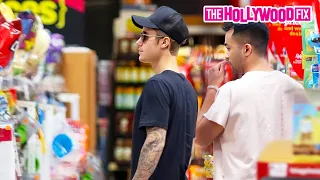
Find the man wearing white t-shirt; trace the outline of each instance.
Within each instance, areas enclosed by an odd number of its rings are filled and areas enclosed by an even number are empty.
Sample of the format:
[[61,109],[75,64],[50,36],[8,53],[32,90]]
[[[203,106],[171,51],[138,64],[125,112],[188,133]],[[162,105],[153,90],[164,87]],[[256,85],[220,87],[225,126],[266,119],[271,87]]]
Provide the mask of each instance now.
[[292,127],[293,104],[297,102],[307,102],[306,94],[302,86],[297,82],[282,72],[271,69],[266,56],[267,47],[269,39],[269,31],[267,26],[262,23],[255,23],[241,24],[225,23],[223,28],[226,32],[225,39],[225,45],[228,50],[227,61],[232,65],[234,74],[244,74],[241,78],[227,83],[220,88],[217,87],[223,82],[225,74],[224,61],[208,71],[208,87],[206,97],[200,110],[197,122],[195,143],[203,147],[209,146],[213,144],[214,154],[214,180],[256,180],[256,163],[261,152],[270,141],[281,139],[291,139]]

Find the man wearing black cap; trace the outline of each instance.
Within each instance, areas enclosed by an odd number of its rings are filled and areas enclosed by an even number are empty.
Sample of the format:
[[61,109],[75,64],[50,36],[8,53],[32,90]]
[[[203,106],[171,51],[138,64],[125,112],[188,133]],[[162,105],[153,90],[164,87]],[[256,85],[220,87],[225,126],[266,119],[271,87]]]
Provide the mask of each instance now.
[[133,23],[142,30],[141,36],[137,42],[139,54],[139,61],[146,63],[150,63],[154,70],[156,75],[149,79],[144,88],[136,107],[134,121],[131,169],[131,178],[135,180],[186,180],[186,173],[191,155],[192,145],[195,134],[195,129],[198,107],[197,96],[195,90],[183,74],[179,73],[176,57],[181,44],[185,43],[188,38],[189,32],[182,16],[174,10],[168,7],[162,6],[155,11],[151,16],[147,17],[132,16]]

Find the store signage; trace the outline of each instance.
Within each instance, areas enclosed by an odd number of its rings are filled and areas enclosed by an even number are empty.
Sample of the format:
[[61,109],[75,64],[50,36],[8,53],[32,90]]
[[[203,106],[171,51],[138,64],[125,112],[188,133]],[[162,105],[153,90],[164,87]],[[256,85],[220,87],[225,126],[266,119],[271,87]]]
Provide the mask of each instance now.
[[72,44],[83,45],[84,37],[84,13],[85,11],[84,0],[0,0],[0,2],[3,2],[12,9],[15,14],[23,11],[30,10],[41,18],[42,22],[47,29],[54,33],[59,33],[63,35],[67,44]]
[[314,0],[314,8],[316,20],[317,24],[316,22],[318,29],[320,29],[319,26],[320,28],[320,4],[319,0]]

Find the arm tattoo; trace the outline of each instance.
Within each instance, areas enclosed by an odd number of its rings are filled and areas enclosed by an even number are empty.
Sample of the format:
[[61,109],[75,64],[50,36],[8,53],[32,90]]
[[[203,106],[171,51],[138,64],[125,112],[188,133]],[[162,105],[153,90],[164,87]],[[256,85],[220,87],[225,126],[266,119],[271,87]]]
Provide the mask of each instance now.
[[140,155],[137,169],[135,174],[133,178],[133,180],[148,180],[153,173],[158,163],[165,145],[166,135],[166,130],[162,128],[154,127],[150,128],[147,128],[147,137],[141,151]]

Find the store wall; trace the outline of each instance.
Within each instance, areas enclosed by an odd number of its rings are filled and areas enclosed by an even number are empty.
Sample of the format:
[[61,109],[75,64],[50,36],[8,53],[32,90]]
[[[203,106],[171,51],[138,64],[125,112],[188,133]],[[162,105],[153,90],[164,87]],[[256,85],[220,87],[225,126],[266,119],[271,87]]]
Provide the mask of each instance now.
[[113,33],[113,22],[114,18],[118,17],[119,14],[120,2],[119,0],[91,0],[87,2],[86,6],[85,31],[85,45],[89,48],[95,50],[100,60],[101,59],[112,59],[113,45],[114,36]]

